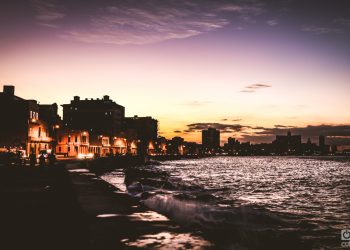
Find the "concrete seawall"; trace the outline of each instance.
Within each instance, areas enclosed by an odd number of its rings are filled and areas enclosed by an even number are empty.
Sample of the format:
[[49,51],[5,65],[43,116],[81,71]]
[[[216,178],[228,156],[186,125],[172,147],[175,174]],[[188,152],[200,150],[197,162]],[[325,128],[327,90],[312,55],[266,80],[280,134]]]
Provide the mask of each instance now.
[[127,194],[120,191],[113,186],[105,182],[87,169],[84,163],[74,162],[66,162],[52,168],[7,167],[0,169],[1,175],[1,193],[2,205],[0,209],[1,217],[1,225],[5,232],[1,236],[0,249],[99,249],[164,248],[208,248],[211,244],[203,239],[199,232],[193,233],[187,231],[165,217],[149,209]]

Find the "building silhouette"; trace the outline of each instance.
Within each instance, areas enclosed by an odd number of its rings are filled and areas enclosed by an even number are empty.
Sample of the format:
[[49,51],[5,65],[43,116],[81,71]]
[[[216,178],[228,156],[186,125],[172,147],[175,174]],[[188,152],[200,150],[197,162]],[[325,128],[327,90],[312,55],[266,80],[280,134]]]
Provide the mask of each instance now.
[[45,122],[46,122],[49,127],[49,130],[52,131],[55,129],[58,129],[61,125],[61,118],[58,114],[58,105],[55,103],[51,104],[39,104],[39,109],[40,119]]
[[82,99],[81,100],[79,96],[75,96],[73,100],[68,104],[63,104],[63,125],[67,128],[75,130],[87,130],[92,138],[101,135],[112,137],[122,130],[122,124],[124,120],[125,112],[125,108],[111,100],[106,94],[102,99]]
[[157,140],[158,134],[158,122],[157,120],[152,118],[153,117],[140,117],[136,115],[133,117],[127,117],[125,118],[124,129],[126,130],[130,129],[136,131],[137,135],[137,139],[148,141],[152,140],[153,141]]
[[274,146],[277,154],[286,154],[290,155],[295,154],[301,154],[302,148],[301,135],[292,135],[290,130],[289,132],[288,130],[287,135],[277,135],[275,141],[273,141]]
[[13,148],[20,150],[25,150],[27,155],[32,152],[37,154],[42,150],[47,150],[52,148],[52,138],[50,135],[50,131],[46,122],[40,119],[39,113],[40,109],[36,100],[26,100],[15,95],[15,87],[10,85],[5,85],[3,88],[3,92],[0,93],[0,115],[2,118],[0,125],[0,147]]
[[202,146],[205,151],[209,151],[212,152],[217,151],[220,147],[220,131],[214,128],[209,128],[206,130],[202,130]]
[[156,150],[156,146],[155,143],[157,139],[158,135],[158,121],[150,117],[140,117],[136,115],[133,117],[126,117],[124,121],[124,125],[123,127],[125,132],[130,134],[132,131],[136,136],[137,141],[138,139],[138,153],[141,155],[154,154]]

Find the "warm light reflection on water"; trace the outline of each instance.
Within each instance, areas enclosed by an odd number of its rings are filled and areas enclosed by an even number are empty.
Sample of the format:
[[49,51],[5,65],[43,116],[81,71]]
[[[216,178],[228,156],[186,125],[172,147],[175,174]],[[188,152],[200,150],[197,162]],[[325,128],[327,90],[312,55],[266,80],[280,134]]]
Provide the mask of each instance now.
[[156,234],[150,234],[142,235],[139,239],[132,241],[127,240],[129,239],[125,239],[121,242],[130,247],[152,248],[153,249],[202,249],[211,245],[208,241],[206,241],[199,237],[186,233],[161,232]]
[[168,219],[164,216],[160,214],[153,211],[145,211],[147,212],[133,213],[133,214],[128,217],[130,217],[136,220],[151,221],[168,221]]

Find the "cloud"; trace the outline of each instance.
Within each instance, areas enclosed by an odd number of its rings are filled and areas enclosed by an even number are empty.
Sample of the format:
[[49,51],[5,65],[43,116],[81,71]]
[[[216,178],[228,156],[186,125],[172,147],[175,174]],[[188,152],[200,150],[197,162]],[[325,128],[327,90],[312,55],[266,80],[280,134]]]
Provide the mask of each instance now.
[[[233,119],[229,121],[238,122],[243,120],[239,118],[238,118],[237,119]],[[224,119],[221,119],[221,121],[228,121],[230,120],[226,118],[222,118]]]
[[267,135],[271,134],[275,135],[282,134],[286,134],[289,129],[292,133],[299,134],[303,136],[308,137],[323,135],[328,136],[350,136],[350,125],[319,125],[315,126],[313,125],[309,125],[305,127],[300,127],[286,126],[283,128],[279,127],[271,128],[264,128],[264,130],[259,132],[256,132],[256,134],[262,134]]
[[309,32],[316,35],[336,34],[338,34],[343,33],[341,29],[332,27],[328,27],[312,26],[303,26],[301,30],[305,32]]
[[277,20],[271,19],[273,20],[269,20],[265,22],[270,26],[275,26],[279,24]]
[[221,134],[235,134],[239,141],[249,141],[253,143],[270,143],[276,139],[276,135],[286,135],[288,131],[295,135],[301,135],[303,140],[306,141],[310,137],[313,142],[318,142],[318,137],[322,135],[326,136],[326,142],[330,145],[350,145],[350,125],[330,125],[326,124],[320,125],[310,125],[303,127],[276,124],[274,127],[253,126],[238,124],[212,123],[193,123],[187,125],[187,129],[182,132],[185,133],[201,132],[203,130],[210,128],[219,129]]
[[33,5],[35,12],[35,20],[36,18],[38,24],[41,25],[53,28],[58,28],[59,26],[56,22],[62,19],[66,16],[62,9],[62,7],[58,5],[55,1],[49,0],[32,0]]
[[193,123],[187,125],[188,129],[185,131],[190,132],[199,132],[206,129],[210,128],[214,128],[220,130],[221,133],[231,133],[238,132],[247,127],[239,124],[234,124],[214,123]]
[[303,127],[290,126],[280,125],[275,125],[275,128],[256,127],[250,128],[254,130],[260,130],[250,134],[243,134],[241,138],[245,141],[253,141],[254,143],[271,142],[274,140],[276,135],[285,135],[289,130],[293,134],[297,134],[302,136],[304,140],[310,138],[317,142],[318,136],[322,135],[327,136],[327,143],[334,145],[350,145],[350,125],[328,125],[326,124],[322,125],[310,125]]
[[[291,126],[279,125],[274,125],[276,129],[277,128],[286,128],[290,129],[291,128],[295,128],[295,126]],[[261,128],[264,129],[266,128]]]
[[350,19],[340,18],[333,20],[333,23],[339,24],[345,26],[350,27]]
[[253,93],[260,89],[267,88],[273,87],[271,86],[273,85],[266,84],[252,84],[247,86],[242,90],[239,92],[249,93]]
[[182,131],[180,130],[176,130],[172,132],[176,133],[182,133]]
[[[171,0],[152,0],[142,1],[124,0],[113,2],[97,1],[96,3],[86,6],[81,12],[73,14],[74,8],[67,8],[72,14],[79,17],[79,23],[74,26],[70,25],[66,25],[58,34],[60,38],[88,43],[117,44],[117,45],[136,44],[147,44],[160,42],[172,39],[182,39],[195,36],[225,27],[231,23],[232,15],[243,20],[250,18],[252,19],[261,13],[262,6],[254,1],[237,1],[236,5],[227,0],[216,1],[208,0],[179,0],[175,1]],[[40,24],[53,27],[59,26],[55,22],[67,16],[54,0],[45,1],[41,0],[33,0],[34,6],[37,11],[36,17]]]

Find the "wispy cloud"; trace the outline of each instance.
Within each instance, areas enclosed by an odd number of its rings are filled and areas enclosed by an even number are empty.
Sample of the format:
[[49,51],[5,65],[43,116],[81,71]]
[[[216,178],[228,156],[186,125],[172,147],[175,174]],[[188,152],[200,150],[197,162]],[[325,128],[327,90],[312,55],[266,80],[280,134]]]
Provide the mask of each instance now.
[[238,118],[237,119],[233,119],[232,121],[237,122],[242,121],[242,119]]
[[238,122],[243,120],[239,118],[230,120],[231,119],[226,118],[222,118],[224,119],[221,119],[221,121],[229,121]]
[[[255,1],[238,1],[234,4],[227,0],[218,1],[182,0],[175,1],[171,0],[148,0],[141,3],[137,3],[131,0],[126,0],[107,4],[98,2],[93,11],[89,11],[88,15],[78,15],[85,20],[81,20],[79,25],[62,29],[58,36],[65,39],[89,43],[98,43],[124,45],[127,44],[147,44],[160,42],[172,39],[181,39],[195,36],[225,27],[231,23],[230,17],[234,14],[243,20],[253,18],[261,13],[262,6]],[[66,16],[54,1],[33,0],[35,8],[37,12],[36,17],[40,24],[54,27],[58,24],[55,22]]]
[[49,27],[54,28],[60,27],[57,23],[57,21],[62,19],[65,17],[65,13],[63,11],[61,6],[57,4],[57,2],[50,0],[32,0],[33,5],[35,12],[35,19],[37,20],[38,24]]
[[271,20],[266,21],[266,23],[270,26],[275,26],[279,24],[277,20],[273,19]]
[[336,34],[340,34],[344,32],[341,29],[332,27],[313,26],[303,26],[301,30],[305,32],[309,32],[316,35]]
[[261,83],[257,84],[252,84],[247,86],[242,90],[239,92],[248,93],[253,93],[260,89],[267,88],[273,87],[272,86],[272,85]]
[[333,20],[333,23],[340,24],[340,25],[350,27],[350,19],[340,18]]

